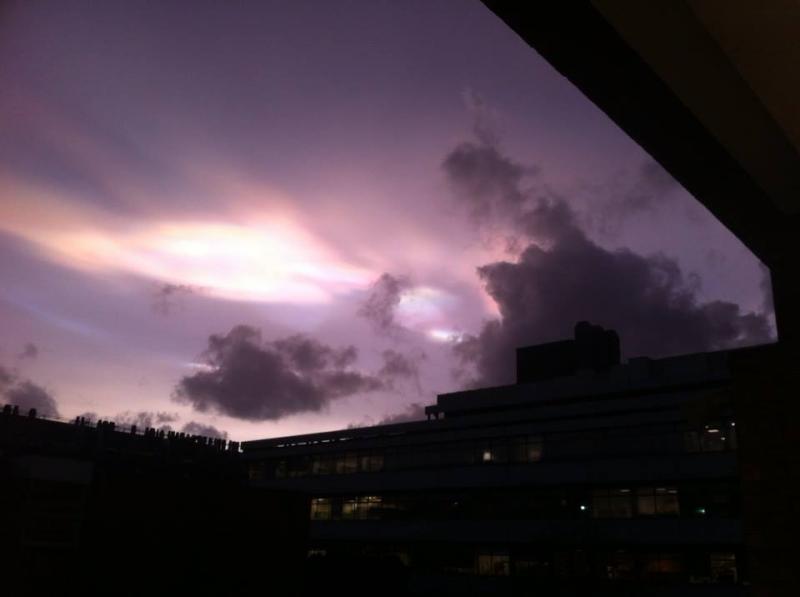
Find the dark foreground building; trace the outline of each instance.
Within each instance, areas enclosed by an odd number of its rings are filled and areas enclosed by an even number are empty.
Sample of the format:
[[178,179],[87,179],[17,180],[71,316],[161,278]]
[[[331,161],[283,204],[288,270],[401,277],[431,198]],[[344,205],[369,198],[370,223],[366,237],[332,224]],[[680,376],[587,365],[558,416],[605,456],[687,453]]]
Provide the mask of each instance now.
[[306,553],[307,510],[305,498],[283,491],[266,491],[248,485],[238,443],[157,431],[120,430],[111,423],[73,424],[27,416],[6,407],[0,416],[0,594],[7,596],[113,595],[140,596],[183,595],[262,595],[266,585],[277,595],[292,595],[298,592],[302,563]]
[[663,359],[635,358],[622,365],[616,333],[579,323],[575,339],[522,349],[517,352],[518,384],[442,395],[426,411],[429,420],[249,442],[243,446],[255,487],[305,492],[309,498],[310,564],[326,590],[338,581],[351,591],[431,594],[502,593],[548,595],[745,595],[749,575],[741,515],[736,423],[730,393],[732,352],[705,353]]

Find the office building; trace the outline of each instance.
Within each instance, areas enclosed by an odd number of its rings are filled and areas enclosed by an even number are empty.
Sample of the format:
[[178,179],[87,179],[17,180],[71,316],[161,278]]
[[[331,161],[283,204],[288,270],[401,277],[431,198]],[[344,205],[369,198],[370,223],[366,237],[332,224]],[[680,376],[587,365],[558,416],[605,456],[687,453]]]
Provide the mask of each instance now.
[[517,350],[517,384],[440,395],[426,410],[428,420],[246,442],[243,447],[254,485],[302,492],[308,497],[309,552],[313,560],[337,562],[366,571],[374,562],[393,563],[407,574],[387,584],[406,583],[411,593],[507,593],[564,594],[572,588],[597,594],[643,593],[737,595],[746,590],[748,575],[740,503],[736,422],[731,399],[730,350],[659,359],[635,358],[620,363],[619,340],[614,332],[580,322],[573,339]]

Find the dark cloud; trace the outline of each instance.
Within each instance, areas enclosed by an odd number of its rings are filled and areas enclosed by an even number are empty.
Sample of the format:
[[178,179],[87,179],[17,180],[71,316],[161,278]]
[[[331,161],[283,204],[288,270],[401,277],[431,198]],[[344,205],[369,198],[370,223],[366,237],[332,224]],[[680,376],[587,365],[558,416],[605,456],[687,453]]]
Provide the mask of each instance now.
[[[515,348],[570,337],[576,321],[587,320],[618,331],[626,355],[660,356],[767,342],[771,340],[769,321],[762,314],[742,313],[738,305],[720,300],[701,304],[696,297],[699,279],[684,275],[675,261],[661,254],[644,257],[626,249],[607,250],[588,238],[566,200],[553,193],[534,195],[521,189],[522,168],[498,152],[497,147],[471,143],[457,146],[443,162],[444,171],[463,200],[483,210],[503,210],[526,240],[527,245],[515,262],[502,261],[482,266],[477,271],[500,310],[501,319],[488,322],[478,335],[466,339],[453,348],[462,362],[475,365],[478,385],[513,382]],[[667,185],[655,167],[645,170],[651,185]]]
[[333,399],[382,388],[384,383],[380,379],[350,369],[358,354],[353,346],[336,350],[300,334],[272,342],[263,342],[259,331],[249,326],[239,325],[225,335],[212,335],[203,356],[207,369],[181,379],[173,395],[177,401],[190,404],[199,412],[214,412],[242,419],[257,420],[275,420],[295,413],[320,410]]
[[771,272],[769,268],[762,263],[760,263],[761,277],[759,285],[762,293],[762,310],[766,315],[774,314],[774,306],[772,280]]
[[165,283],[158,287],[154,293],[153,298],[152,307],[155,312],[167,316],[183,306],[183,299],[187,296],[197,293],[200,289],[195,286],[180,284]]
[[4,390],[7,386],[13,383],[15,377],[13,373],[9,371],[0,364],[0,391]]
[[32,382],[27,380],[18,381],[4,392],[4,399],[6,403],[20,407],[20,411],[26,411],[32,408],[36,409],[38,415],[52,418],[56,418],[60,417],[57,404],[54,398],[43,388]]
[[398,382],[406,381],[412,383],[416,390],[417,394],[421,394],[422,390],[420,380],[419,367],[420,363],[426,359],[425,353],[421,351],[415,354],[409,354],[391,349],[382,351],[383,365],[377,374],[384,382],[387,388],[394,389]]
[[103,417],[94,412],[85,412],[77,416],[89,422],[94,423],[101,419],[113,421],[117,425],[123,427],[130,427],[134,425],[140,430],[147,428],[154,428],[166,431],[171,431],[172,427],[168,424],[179,420],[179,414],[160,411],[156,412],[146,411],[124,411],[113,416]]
[[192,421],[185,424],[181,430],[184,433],[191,435],[197,435],[214,438],[227,439],[228,435],[227,433],[218,429],[213,426]]
[[648,160],[641,163],[632,177],[627,177],[620,188],[612,188],[607,191],[608,196],[603,208],[618,216],[625,216],[657,208],[661,202],[675,196],[670,194],[671,191],[681,187],[662,166],[653,160]]
[[656,213],[659,208],[668,203],[675,209],[675,202],[680,201],[688,219],[696,223],[703,223],[707,218],[694,200],[689,198],[686,194],[672,193],[681,187],[663,167],[651,158],[638,165],[634,172],[625,172],[599,185],[586,185],[584,190],[588,193],[590,210],[585,216],[596,231],[606,236],[618,236],[621,227],[629,218],[646,213]]
[[525,166],[508,158],[500,152],[496,145],[484,142],[465,142],[460,144],[447,155],[442,165],[456,197],[460,201],[467,204],[472,216],[480,223],[487,224],[496,219],[514,219],[525,207],[528,202],[528,193],[522,187],[523,177],[536,172],[536,168]]
[[369,321],[378,332],[386,334],[396,333],[400,328],[395,320],[395,312],[400,302],[403,291],[410,287],[410,280],[405,277],[394,276],[388,273],[383,273],[371,286],[370,293],[367,298],[357,311],[358,315]]
[[135,425],[141,430],[148,427],[164,429],[170,429],[169,423],[176,422],[179,418],[178,413],[141,411],[136,412],[126,411],[116,415],[111,418],[116,424],[129,427]]
[[30,342],[26,343],[23,349],[17,356],[19,359],[23,360],[28,359],[33,360],[37,358],[39,353],[39,349],[37,345]]
[[593,243],[574,226],[574,220],[562,218],[570,209],[561,201],[541,202],[536,210],[542,214],[554,210],[562,213],[548,220],[556,226],[548,232],[553,244],[546,249],[532,242],[516,262],[497,262],[478,268],[478,273],[500,310],[503,319],[486,323],[479,336],[457,346],[458,356],[475,361],[480,383],[507,383],[513,380],[514,351],[516,347],[570,337],[574,323],[585,319],[616,330],[621,336],[624,353],[630,356],[645,355],[654,357],[767,342],[771,339],[769,322],[762,314],[742,313],[738,305],[722,301],[700,303],[696,297],[696,285],[687,282],[675,261],[661,254],[644,257],[625,249],[609,251]]
[[53,418],[59,418],[59,414],[57,402],[47,390],[27,379],[23,378],[15,371],[10,370],[0,365],[0,403],[18,406],[21,411],[27,411],[32,408],[36,409],[38,415]]
[[382,425],[408,422],[421,420],[425,420],[426,418],[424,405],[420,403],[411,403],[403,412],[387,416],[380,420],[377,424]]

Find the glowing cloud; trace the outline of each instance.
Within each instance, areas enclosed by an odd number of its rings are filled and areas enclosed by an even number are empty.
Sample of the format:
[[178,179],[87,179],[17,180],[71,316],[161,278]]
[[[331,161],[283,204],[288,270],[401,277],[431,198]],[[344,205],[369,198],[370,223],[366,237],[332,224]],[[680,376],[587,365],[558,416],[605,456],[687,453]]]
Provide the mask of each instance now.
[[[164,282],[202,288],[205,294],[232,300],[305,303],[326,302],[339,293],[365,287],[374,276],[372,272],[345,262],[320,240],[310,234],[289,213],[260,213],[232,216],[223,220],[121,221],[101,212],[29,192],[26,202],[6,218],[0,229],[22,237],[39,248],[46,257],[70,267],[96,273],[116,272],[132,274]],[[59,225],[55,225],[53,213],[57,215]]]

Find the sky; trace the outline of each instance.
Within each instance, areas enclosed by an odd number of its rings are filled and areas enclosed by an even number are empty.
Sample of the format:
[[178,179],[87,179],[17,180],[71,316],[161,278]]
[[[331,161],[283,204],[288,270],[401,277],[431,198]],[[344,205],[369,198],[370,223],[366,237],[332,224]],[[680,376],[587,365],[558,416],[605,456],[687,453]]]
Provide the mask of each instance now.
[[750,251],[613,123],[480,3],[466,0],[417,1],[65,2],[7,2],[0,11],[0,400],[68,420],[80,416],[246,440],[419,418],[438,393],[513,382],[514,347],[570,337],[575,323],[583,319],[620,331],[623,356],[660,356],[770,342],[775,337],[768,273]]

